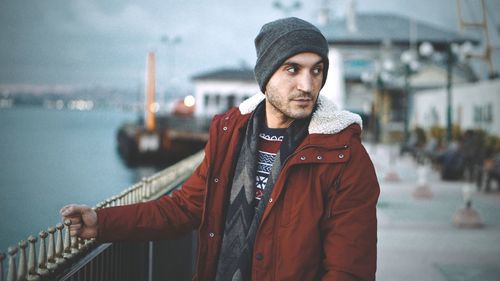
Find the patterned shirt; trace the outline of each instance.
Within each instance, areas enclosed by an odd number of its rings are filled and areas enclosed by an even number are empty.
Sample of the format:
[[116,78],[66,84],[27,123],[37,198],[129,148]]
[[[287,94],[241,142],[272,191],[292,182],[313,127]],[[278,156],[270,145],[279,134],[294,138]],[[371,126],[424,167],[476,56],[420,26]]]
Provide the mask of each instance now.
[[267,128],[265,125],[264,127],[259,135],[258,146],[258,156],[256,174],[256,181],[255,198],[257,203],[261,200],[271,169],[273,163],[277,153],[278,152],[286,129],[281,129]]

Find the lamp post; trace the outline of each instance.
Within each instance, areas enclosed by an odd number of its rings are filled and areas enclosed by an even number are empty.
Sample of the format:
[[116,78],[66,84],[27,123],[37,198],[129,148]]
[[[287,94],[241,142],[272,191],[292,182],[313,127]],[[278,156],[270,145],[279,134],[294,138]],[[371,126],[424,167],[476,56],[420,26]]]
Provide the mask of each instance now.
[[400,60],[403,64],[404,84],[404,100],[403,104],[404,112],[404,144],[408,143],[410,135],[409,126],[409,121],[410,111],[412,107],[412,94],[410,82],[411,75],[415,74],[419,67],[419,63],[417,59],[418,56],[414,50],[408,50],[401,53]]
[[[449,42],[446,46],[444,52],[444,56],[443,61],[446,66],[446,134],[447,142],[450,143],[453,137],[453,95],[452,91],[453,89],[453,69],[456,63],[460,61],[464,61],[470,56],[472,49],[472,44],[469,42],[464,42],[461,46],[455,43]],[[434,53],[434,49],[431,43],[427,42],[423,42],[420,46],[419,51],[422,57],[427,58],[432,58]]]
[[167,51],[167,53],[170,46],[171,48],[171,55],[170,55],[172,63],[171,68],[172,69],[171,74],[171,78],[166,80],[172,80],[175,75],[175,46],[179,44],[182,40],[181,36],[177,35],[172,37],[170,37],[167,35],[163,35],[160,40],[164,44],[165,44]]
[[447,106],[446,110],[447,130],[447,142],[450,143],[452,139],[453,122],[452,117],[453,108],[452,99],[453,67],[456,61],[456,57],[453,51],[452,45],[448,43],[446,50],[446,65],[447,71],[446,94],[446,98]]
[[277,0],[273,2],[273,7],[277,9],[282,11],[286,17],[290,16],[291,13],[301,8],[302,6],[301,2],[299,1],[295,1],[292,3],[288,5],[283,4],[281,1]]

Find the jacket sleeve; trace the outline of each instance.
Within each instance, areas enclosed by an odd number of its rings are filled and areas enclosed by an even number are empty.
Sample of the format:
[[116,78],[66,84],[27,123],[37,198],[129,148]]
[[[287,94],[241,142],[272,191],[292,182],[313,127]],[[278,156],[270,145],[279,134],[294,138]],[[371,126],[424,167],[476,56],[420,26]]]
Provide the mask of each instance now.
[[377,230],[376,205],[380,190],[373,165],[366,151],[357,137],[351,143],[351,157],[341,172],[338,184],[330,188],[328,210],[329,214],[322,223],[324,255],[323,266],[325,273],[322,280],[327,281],[375,280],[377,249]]
[[98,221],[98,233],[97,240],[101,242],[114,241],[140,241],[155,240],[178,237],[198,227],[201,219],[205,192],[206,180],[209,159],[209,145],[207,144],[205,148],[205,156],[202,162],[183,185],[182,188],[175,191],[170,195],[166,195],[156,200],[135,204],[117,207],[105,208],[97,211]]

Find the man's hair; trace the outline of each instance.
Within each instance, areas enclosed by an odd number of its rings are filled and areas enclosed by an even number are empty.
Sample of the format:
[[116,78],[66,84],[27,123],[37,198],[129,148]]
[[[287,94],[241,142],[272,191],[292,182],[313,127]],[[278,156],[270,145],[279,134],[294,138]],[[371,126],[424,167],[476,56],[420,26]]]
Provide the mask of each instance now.
[[263,94],[270,78],[277,69],[289,58],[299,53],[306,52],[310,52],[318,54],[322,59],[324,65],[322,87],[326,81],[329,63],[328,56],[328,44],[326,39],[316,27],[310,23],[301,19],[293,17],[290,17],[270,22],[264,25],[255,39],[255,46],[257,54],[257,59],[254,71],[255,77]]

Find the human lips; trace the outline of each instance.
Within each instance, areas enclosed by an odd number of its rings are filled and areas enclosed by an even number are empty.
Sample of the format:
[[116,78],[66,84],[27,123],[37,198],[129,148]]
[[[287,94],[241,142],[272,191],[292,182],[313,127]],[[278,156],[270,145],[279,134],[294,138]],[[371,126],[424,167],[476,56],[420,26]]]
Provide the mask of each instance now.
[[299,97],[291,99],[291,101],[299,104],[300,105],[307,105],[312,102],[312,98],[308,97]]

